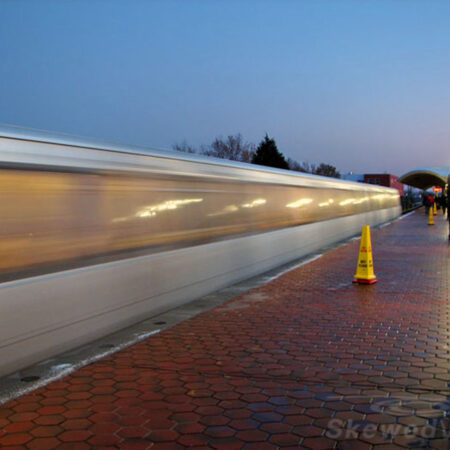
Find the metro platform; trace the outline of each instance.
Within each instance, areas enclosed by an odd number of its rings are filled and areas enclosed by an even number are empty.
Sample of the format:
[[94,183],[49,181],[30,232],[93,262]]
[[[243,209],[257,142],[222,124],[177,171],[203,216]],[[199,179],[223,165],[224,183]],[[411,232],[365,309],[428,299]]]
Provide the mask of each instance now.
[[108,448],[133,449],[222,448],[269,449],[273,448],[340,449],[449,448],[450,430],[450,356],[449,351],[450,317],[450,271],[447,221],[439,213],[432,227],[421,210],[372,232],[375,271],[379,282],[369,286],[351,284],[356,267],[359,241],[351,241],[273,280],[167,329],[135,345],[110,355],[67,376],[0,406],[0,449],[60,449]]

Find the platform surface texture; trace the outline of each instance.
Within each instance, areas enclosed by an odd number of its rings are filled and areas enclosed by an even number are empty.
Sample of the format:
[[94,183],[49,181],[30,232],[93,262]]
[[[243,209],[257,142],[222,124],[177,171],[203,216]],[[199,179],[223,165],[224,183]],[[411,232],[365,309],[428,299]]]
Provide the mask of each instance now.
[[65,449],[116,448],[123,449],[180,449],[184,448],[251,449],[301,448],[308,449],[367,449],[424,448],[448,449],[450,436],[449,340],[450,328],[450,277],[448,223],[441,213],[435,217],[436,225],[431,228],[421,210],[372,232],[374,267],[379,283],[372,285],[352,285],[358,257],[359,241],[354,240],[300,267],[211,309],[165,329],[137,344],[110,355],[67,376],[0,406],[0,449]]

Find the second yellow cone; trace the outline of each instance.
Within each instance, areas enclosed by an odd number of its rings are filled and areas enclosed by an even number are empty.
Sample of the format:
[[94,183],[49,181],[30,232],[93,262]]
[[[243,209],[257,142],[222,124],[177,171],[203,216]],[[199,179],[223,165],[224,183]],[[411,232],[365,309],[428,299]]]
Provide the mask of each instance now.
[[370,227],[366,225],[367,226],[363,226],[357,268],[356,273],[354,277],[353,283],[366,284],[373,284],[378,281],[374,273],[372,249],[370,231]]
[[428,225],[434,225],[434,218],[433,207],[430,206],[429,211]]

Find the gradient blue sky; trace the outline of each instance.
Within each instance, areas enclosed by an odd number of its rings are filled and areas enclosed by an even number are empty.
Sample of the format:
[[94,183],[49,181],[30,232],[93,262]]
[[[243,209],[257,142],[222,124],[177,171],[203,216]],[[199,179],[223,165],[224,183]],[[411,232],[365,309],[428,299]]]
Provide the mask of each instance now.
[[101,138],[108,140],[168,149],[184,139],[194,145],[211,142],[215,136],[241,132],[247,140],[258,142],[266,132],[274,138],[284,155],[300,160],[332,163],[341,171],[402,173],[414,167],[425,165],[450,165],[450,1],[422,0],[295,1],[169,0],[154,1],[74,0],[0,0],[0,122]]

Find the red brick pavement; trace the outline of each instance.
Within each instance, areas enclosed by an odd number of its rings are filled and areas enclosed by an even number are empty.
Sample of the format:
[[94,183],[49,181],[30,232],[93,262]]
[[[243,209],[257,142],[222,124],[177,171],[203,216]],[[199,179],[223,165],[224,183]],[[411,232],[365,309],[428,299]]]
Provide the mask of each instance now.
[[267,284],[150,338],[146,341],[106,358],[0,408],[0,444],[1,448],[60,449],[107,448],[137,449],[216,448],[268,449],[282,447],[318,449],[387,449],[410,447],[448,448],[450,408],[449,375],[449,248],[445,221],[439,216],[435,227],[427,227],[425,215],[418,213],[372,233],[376,274],[380,282],[372,286],[354,286],[351,282],[357,260],[358,242],[352,242]]

